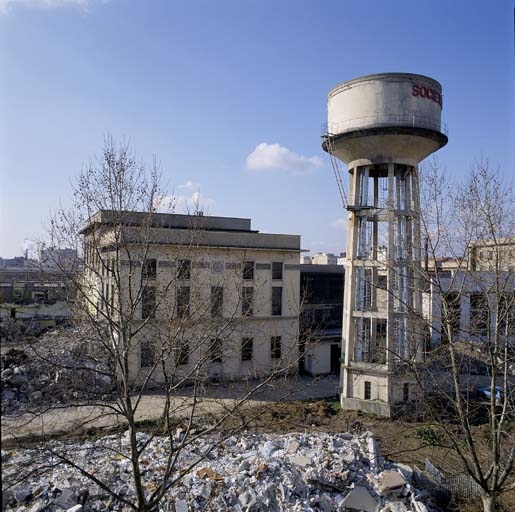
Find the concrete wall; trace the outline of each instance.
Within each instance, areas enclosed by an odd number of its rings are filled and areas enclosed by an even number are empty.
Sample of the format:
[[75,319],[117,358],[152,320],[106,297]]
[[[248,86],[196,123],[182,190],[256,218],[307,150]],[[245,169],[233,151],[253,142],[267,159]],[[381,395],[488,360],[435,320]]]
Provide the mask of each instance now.
[[306,344],[305,351],[305,370],[313,376],[327,374],[331,371],[331,343],[325,342],[315,342]]

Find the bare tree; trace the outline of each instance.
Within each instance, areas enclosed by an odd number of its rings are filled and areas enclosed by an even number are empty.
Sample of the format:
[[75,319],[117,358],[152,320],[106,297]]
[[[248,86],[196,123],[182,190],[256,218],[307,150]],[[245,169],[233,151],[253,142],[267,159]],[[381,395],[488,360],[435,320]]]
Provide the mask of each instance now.
[[506,184],[499,172],[493,171],[486,161],[475,163],[463,184],[452,184],[434,163],[424,170],[421,182],[422,235],[425,240],[426,257],[420,270],[424,283],[428,307],[422,326],[426,337],[426,359],[424,364],[411,366],[425,398],[417,402],[424,405],[424,411],[445,435],[443,443],[458,455],[463,470],[479,486],[484,512],[495,510],[498,497],[502,492],[515,488],[515,387],[515,219],[513,208],[515,197],[511,184]]
[[[232,250],[225,264],[211,257],[217,251],[206,249],[208,234],[204,228],[205,218],[200,214],[169,217],[161,212],[168,201],[173,212],[174,200],[161,189],[161,175],[155,161],[150,170],[138,163],[127,145],[116,146],[109,138],[101,155],[83,170],[74,186],[74,203],[71,209],[58,211],[50,223],[51,247],[74,247],[81,257],[81,270],[61,267],[77,291],[76,306],[80,323],[87,335],[72,363],[59,361],[43,348],[33,344],[32,351],[58,372],[71,369],[81,376],[66,382],[68,391],[82,400],[73,403],[83,406],[84,413],[74,413],[80,422],[101,420],[106,425],[122,424],[127,430],[128,448],[106,446],[115,461],[121,458],[129,462],[134,492],[122,492],[97,476],[91,467],[80,463],[73,453],[47,446],[56,460],[76,469],[119,503],[134,510],[155,510],[170,488],[199,463],[224,439],[245,426],[245,420],[226,430],[223,437],[213,438],[206,452],[186,466],[177,464],[179,454],[199,438],[207,439],[265,386],[279,377],[295,371],[298,363],[298,327],[299,289],[295,281],[283,289],[271,287],[271,279],[258,274],[246,248]],[[226,364],[241,368],[229,376],[251,382],[233,400],[204,401],[206,383],[224,379],[223,369]],[[281,315],[281,308],[289,310],[288,328],[280,335],[272,336],[265,346],[257,341],[260,324],[246,319],[270,307],[270,290],[272,294],[271,315]],[[150,486],[143,465],[145,451],[156,436],[164,436],[168,443],[160,468],[157,485]],[[160,391],[159,413],[142,441],[138,434],[140,421],[145,418],[145,396],[157,386]],[[268,365],[255,356],[259,350],[268,355]],[[283,272],[283,263],[279,260],[272,272]],[[173,244],[170,239],[170,227],[175,227]],[[55,412],[52,421],[58,421],[54,405],[48,405]],[[299,257],[293,250],[288,257]],[[190,397],[184,398],[185,385]],[[180,424],[181,436],[176,435]]]

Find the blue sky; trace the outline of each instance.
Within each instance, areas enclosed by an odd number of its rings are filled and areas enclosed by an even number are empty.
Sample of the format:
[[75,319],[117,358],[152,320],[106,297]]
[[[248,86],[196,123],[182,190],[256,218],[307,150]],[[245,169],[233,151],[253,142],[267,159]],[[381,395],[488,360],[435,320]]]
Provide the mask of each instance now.
[[128,138],[140,159],[150,162],[155,154],[171,189],[186,199],[200,192],[202,208],[211,215],[251,218],[254,230],[302,235],[303,249],[338,253],[345,250],[345,218],[328,158],[320,146],[321,124],[326,120],[326,93],[337,83],[366,74],[395,71],[425,74],[442,82],[444,95],[443,121],[449,125],[449,145],[438,152],[438,161],[451,176],[462,177],[475,159],[486,158],[508,176],[515,174],[514,2],[510,0],[434,0],[427,2],[396,0],[326,0],[322,2],[296,0],[161,0],[0,0],[0,257],[22,255],[24,240],[44,237],[43,226],[51,210],[70,201],[70,182],[88,159],[101,151],[105,134]]

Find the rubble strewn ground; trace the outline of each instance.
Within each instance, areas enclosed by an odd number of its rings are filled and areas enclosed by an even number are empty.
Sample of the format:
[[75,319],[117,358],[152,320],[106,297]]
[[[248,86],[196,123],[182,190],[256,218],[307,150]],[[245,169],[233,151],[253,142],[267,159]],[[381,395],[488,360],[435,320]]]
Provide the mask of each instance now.
[[[402,512],[438,510],[428,494],[413,487],[410,475],[403,466],[385,462],[378,454],[374,437],[369,431],[362,434],[292,433],[284,435],[246,432],[224,440],[204,458],[210,447],[222,439],[221,435],[201,438],[180,453],[177,469],[185,467],[194,460],[200,461],[166,496],[159,510],[192,511],[321,511],[343,510],[344,501],[359,500],[363,505],[377,503],[377,510]],[[67,455],[126,497],[133,499],[127,434],[109,436],[92,441],[65,443],[55,441],[48,444],[44,452],[37,449],[2,452],[3,466],[3,498],[7,511],[79,510],[129,510],[75,470],[64,465],[54,465],[59,459],[50,455],[48,450],[59,452],[66,451]],[[167,438],[154,438],[145,451],[141,461],[144,471],[145,485],[148,491],[155,489],[163,469],[164,457],[171,449]],[[34,472],[29,480],[10,486],[19,478],[21,469],[26,475],[45,466],[49,469],[41,473]],[[147,434],[139,433],[139,443],[147,441]],[[182,434],[179,429],[174,442],[180,443]]]
[[[40,337],[28,336],[18,338],[18,342],[7,347],[2,351],[1,362],[1,397],[3,414],[9,414],[29,408],[33,409],[43,404],[64,404],[99,396],[109,392],[111,388],[111,381],[106,360],[88,355],[87,344],[76,340],[88,340],[87,335],[77,329],[57,329],[44,333]],[[73,386],[68,385],[73,381]]]
[[[448,451],[433,444],[424,446],[420,439],[429,439],[419,424],[385,419],[339,409],[337,402],[329,400],[304,401],[308,398],[328,396],[327,389],[336,389],[336,377],[308,382],[297,377],[279,382],[272,382],[255,397],[261,402],[254,402],[227,421],[227,430],[245,424],[249,432],[229,439],[170,492],[163,510],[182,512],[189,510],[239,510],[248,512],[262,510],[338,510],[359,500],[361,504],[377,502],[384,511],[424,510],[423,506],[432,507],[429,497],[415,490],[407,465],[423,467],[426,457],[444,470],[459,472],[460,462]],[[39,338],[27,337],[24,341],[2,346],[2,420],[32,413],[41,405],[71,405],[90,396],[110,401],[110,380],[102,380],[104,360],[91,358],[82,340],[88,339],[87,334],[67,329],[44,333]],[[47,449],[66,446],[71,453],[87,459],[103,477],[131,493],[130,478],[125,457],[113,460],[108,448],[124,443],[124,436],[105,436],[105,430],[93,429],[96,438],[69,432],[66,444],[51,441],[41,447],[39,436],[21,441],[33,448],[22,450],[12,441],[4,444],[2,453],[3,503],[8,509],[35,512],[46,510],[121,510],[112,500],[82,476],[62,466],[56,466],[47,475],[31,474],[21,483],[20,467],[27,471],[43,467],[35,460],[41,456],[45,465],[51,462]],[[166,440],[157,439],[150,444],[146,475],[151,485],[160,456],[166,449]],[[205,388],[206,398],[230,399],[242,395],[242,390],[232,383]],[[373,431],[388,463],[382,465],[369,458],[371,436],[367,431]],[[213,438],[206,439],[180,457],[183,465],[189,457],[200,457]],[[81,377],[81,366],[94,365],[98,378],[94,384]],[[515,491],[502,496],[504,510],[515,510]],[[69,394],[68,379],[74,379],[74,392],[78,380],[84,384],[84,395]],[[456,510],[477,511],[472,504],[460,505]],[[156,393],[143,398],[159,403],[160,396]],[[187,398],[192,389],[184,389],[181,393]],[[141,440],[147,435],[142,424]],[[477,426],[477,435],[482,435],[481,426]],[[13,486],[13,476],[19,482]]]

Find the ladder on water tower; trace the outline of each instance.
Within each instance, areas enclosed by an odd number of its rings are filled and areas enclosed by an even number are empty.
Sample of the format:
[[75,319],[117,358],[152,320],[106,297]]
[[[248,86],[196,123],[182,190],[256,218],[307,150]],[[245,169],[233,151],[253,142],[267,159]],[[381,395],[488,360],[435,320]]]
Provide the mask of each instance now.
[[324,136],[326,149],[330,157],[331,164],[338,188],[339,193],[344,209],[347,209],[348,204],[347,197],[343,180],[343,173],[340,165],[339,160],[334,154],[334,148],[331,137],[328,133]]

